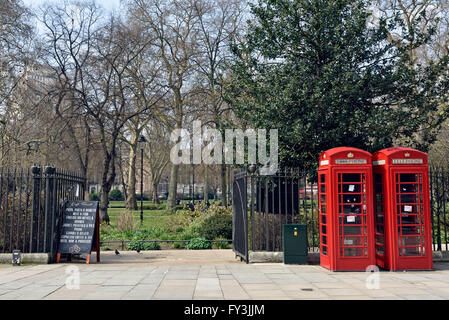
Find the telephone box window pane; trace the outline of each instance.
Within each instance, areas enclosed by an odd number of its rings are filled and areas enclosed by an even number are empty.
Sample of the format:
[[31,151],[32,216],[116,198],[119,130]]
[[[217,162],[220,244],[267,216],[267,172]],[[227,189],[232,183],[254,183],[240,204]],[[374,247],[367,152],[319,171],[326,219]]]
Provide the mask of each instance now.
[[362,235],[362,228],[358,226],[344,226],[344,235]]
[[376,223],[379,224],[384,224],[384,216],[382,215],[377,215],[376,218]]
[[400,187],[400,193],[418,193],[418,184],[401,184]]
[[341,240],[340,242],[342,246],[361,246],[366,245],[366,238],[364,237],[344,237],[339,240]]
[[382,193],[382,186],[381,184],[377,184],[374,186],[376,193]]
[[327,255],[327,246],[322,246],[322,251],[323,255]]
[[361,195],[343,195],[343,203],[361,203]]
[[376,206],[376,212],[379,213],[383,213],[383,206],[379,204]]
[[362,256],[364,255],[364,251],[362,246],[361,248],[344,248],[344,256],[347,257],[353,257]]
[[419,227],[413,226],[402,226],[402,235],[419,235],[420,233]]
[[321,203],[326,203],[326,196],[325,195],[321,195]]
[[403,193],[400,197],[400,202],[403,203],[419,203],[419,198],[417,194],[409,194],[405,195]]
[[326,192],[325,189],[325,184],[321,184],[320,186],[321,190],[321,193],[325,193]]
[[321,228],[322,234],[327,234],[326,226],[324,225],[323,224]]
[[421,256],[421,252],[420,247],[403,247],[402,250],[403,256]]
[[322,224],[326,224],[326,216],[325,215],[321,215],[321,220]]
[[400,176],[400,182],[404,183],[405,182],[418,182],[418,175],[416,174],[409,174],[401,173]]
[[382,235],[376,235],[376,243],[383,244],[384,244],[384,236]]
[[382,255],[386,254],[384,252],[384,247],[382,246],[376,245],[376,252],[378,255]]
[[377,225],[376,228],[376,232],[379,233],[384,234],[384,226],[382,225]]
[[375,182],[378,183],[382,183],[382,174],[376,174],[375,177]]
[[344,205],[343,208],[343,213],[348,214],[360,214],[361,212],[361,205]]
[[324,184],[325,182],[325,177],[326,175],[325,174],[321,174],[320,177],[320,182]]
[[344,173],[343,176],[343,182],[361,182],[361,176],[360,174],[356,174]]
[[326,206],[325,205],[321,205],[321,212],[322,214],[326,214]]
[[420,246],[420,238],[422,237],[412,236],[404,236],[403,238],[402,236],[402,241],[400,241],[400,246]]
[[325,244],[323,245],[327,244],[327,236],[322,236],[322,244]]
[[419,215],[403,215],[401,216],[402,220],[402,224],[420,224],[420,222]]
[[383,201],[383,195],[381,194],[376,194],[376,202],[378,203],[382,203]]

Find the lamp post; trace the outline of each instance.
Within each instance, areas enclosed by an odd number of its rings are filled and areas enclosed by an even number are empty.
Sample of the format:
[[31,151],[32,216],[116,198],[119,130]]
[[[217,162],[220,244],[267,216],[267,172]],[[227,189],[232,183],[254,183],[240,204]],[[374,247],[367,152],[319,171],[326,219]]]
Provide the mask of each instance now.
[[140,193],[140,219],[142,225],[143,223],[143,153],[145,145],[146,141],[147,142],[144,136],[140,136],[139,140],[138,140],[141,151],[141,166]]

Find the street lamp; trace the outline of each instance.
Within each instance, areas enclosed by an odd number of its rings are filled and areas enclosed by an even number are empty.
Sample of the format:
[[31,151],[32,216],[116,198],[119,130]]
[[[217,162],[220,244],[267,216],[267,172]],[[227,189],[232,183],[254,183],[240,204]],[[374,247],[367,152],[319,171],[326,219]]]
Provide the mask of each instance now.
[[141,170],[140,189],[140,213],[140,219],[142,225],[143,223],[143,153],[145,145],[145,144],[147,141],[144,136],[140,136],[139,140],[138,141],[141,151]]

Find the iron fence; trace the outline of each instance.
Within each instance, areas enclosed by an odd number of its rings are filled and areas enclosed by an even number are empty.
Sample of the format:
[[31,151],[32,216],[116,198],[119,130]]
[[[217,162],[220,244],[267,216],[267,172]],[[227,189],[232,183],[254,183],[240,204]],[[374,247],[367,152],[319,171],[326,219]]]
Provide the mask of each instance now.
[[53,253],[56,245],[56,233],[62,213],[62,206],[65,200],[84,200],[84,178],[77,174],[49,166],[42,168],[37,165],[27,169],[0,169],[0,253],[10,253],[14,250],[20,250],[25,253]]
[[[233,183],[233,234],[234,252],[242,257],[248,257],[248,250],[257,251],[282,251],[282,224],[307,224],[309,252],[319,252],[318,191],[318,185],[316,181],[308,179],[306,174],[293,170],[288,170],[272,176],[264,176],[256,174],[251,174],[244,171],[235,173]],[[434,251],[449,251],[448,233],[449,229],[449,170],[432,168],[429,175],[431,217],[432,225],[432,242]]]

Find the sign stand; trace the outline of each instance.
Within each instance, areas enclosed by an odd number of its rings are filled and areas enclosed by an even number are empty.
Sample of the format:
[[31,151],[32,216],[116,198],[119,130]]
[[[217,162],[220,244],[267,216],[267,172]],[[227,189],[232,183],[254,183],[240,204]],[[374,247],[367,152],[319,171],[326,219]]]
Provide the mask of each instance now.
[[72,261],[72,254],[78,254],[87,253],[86,264],[90,264],[92,250],[96,252],[97,262],[100,262],[99,219],[99,212],[98,201],[67,201],[64,209],[62,228],[59,238],[59,242],[56,259],[56,263],[59,263],[61,258],[61,254],[67,254],[67,261]]

